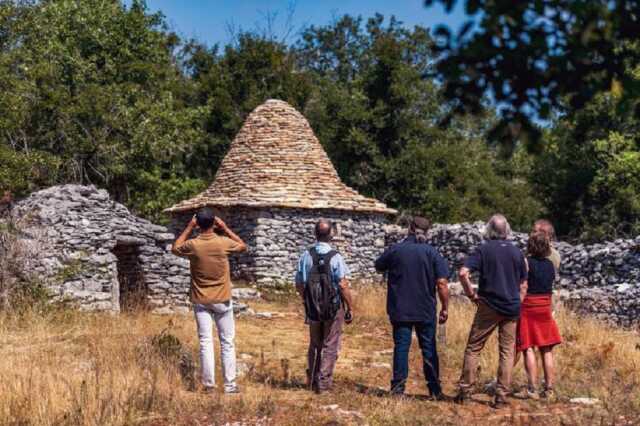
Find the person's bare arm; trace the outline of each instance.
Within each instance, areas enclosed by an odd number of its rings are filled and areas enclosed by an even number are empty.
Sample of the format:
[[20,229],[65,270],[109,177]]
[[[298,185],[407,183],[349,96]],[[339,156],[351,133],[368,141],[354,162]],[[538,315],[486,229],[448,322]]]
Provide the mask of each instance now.
[[477,304],[479,300],[479,298],[472,286],[470,275],[470,270],[466,267],[462,267],[459,272],[459,278],[466,296],[473,302]]
[[181,234],[175,241],[172,246],[172,254],[180,255],[177,249],[184,244],[195,228],[197,228],[197,224],[195,214]]
[[245,251],[247,248],[247,246],[243,240],[228,227],[223,220],[216,216],[215,221],[215,225],[218,229],[222,230],[227,237],[239,244],[239,251]]
[[528,288],[528,282],[527,280],[523,280],[520,284],[520,298],[521,302],[523,301],[527,294]]
[[339,285],[346,304],[349,311],[351,311],[353,306],[352,301],[352,295],[350,291],[349,285],[347,280],[343,278],[340,282]]
[[448,316],[448,305],[449,295],[448,280],[445,278],[439,278],[436,283],[438,292],[438,296],[441,304],[441,308],[439,318],[439,323],[442,324],[446,323]]

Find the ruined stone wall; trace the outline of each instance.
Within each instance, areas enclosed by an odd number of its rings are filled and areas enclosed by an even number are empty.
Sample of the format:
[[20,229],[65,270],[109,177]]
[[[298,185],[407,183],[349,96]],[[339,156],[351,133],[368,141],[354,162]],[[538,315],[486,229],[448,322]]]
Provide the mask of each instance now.
[[[567,305],[580,312],[588,313],[602,319],[628,326],[640,323],[640,237],[633,239],[619,239],[614,241],[587,245],[583,244],[573,245],[562,242],[556,242],[555,247],[561,255],[562,261],[559,279],[555,286],[557,295],[564,300]],[[430,241],[448,261],[452,274],[452,280],[457,280],[455,274],[467,256],[482,240],[483,222],[450,225],[435,225],[429,232]],[[386,244],[390,245],[406,236],[406,231],[396,226],[387,226]],[[522,233],[514,233],[512,239],[522,250],[526,248],[527,235]]]
[[188,261],[170,254],[170,245],[174,237],[165,227],[156,225],[133,215],[121,204],[113,202],[106,191],[91,186],[63,185],[36,192],[15,205],[11,212],[12,216],[24,223],[21,239],[34,244],[38,254],[33,271],[37,278],[46,284],[54,300],[68,299],[84,310],[101,310],[118,312],[121,307],[118,273],[118,250],[134,253],[127,262],[136,262],[147,294],[148,307],[155,312],[165,312],[188,309],[187,294],[189,283]]
[[[293,282],[295,272],[298,260],[304,249],[312,245],[315,240],[313,227],[320,216],[331,220],[335,227],[332,245],[342,253],[351,271],[352,278],[369,278],[376,275],[373,265],[374,261],[384,248],[385,240],[384,226],[386,219],[384,215],[345,212],[334,210],[321,210],[278,208],[261,209],[245,208],[212,209],[249,245],[247,252],[230,257],[233,279],[268,285]],[[182,231],[192,216],[192,212],[173,217],[171,229],[176,236]]]

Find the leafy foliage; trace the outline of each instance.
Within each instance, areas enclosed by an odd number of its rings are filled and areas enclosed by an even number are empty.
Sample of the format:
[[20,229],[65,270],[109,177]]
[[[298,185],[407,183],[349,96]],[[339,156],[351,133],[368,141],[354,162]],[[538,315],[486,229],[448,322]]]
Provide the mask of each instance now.
[[[309,25],[292,46],[258,32],[240,32],[230,45],[209,47],[194,40],[181,40],[168,30],[161,13],[149,13],[143,0],[132,1],[128,7],[118,0],[0,0],[0,190],[9,189],[19,196],[48,185],[71,182],[105,187],[114,198],[153,221],[165,221],[161,210],[206,188],[232,141],[249,112],[269,98],[284,99],[305,114],[345,183],[400,210],[421,213],[443,222],[483,219],[497,210],[507,214],[516,228],[527,229],[533,219],[545,213],[558,224],[560,233],[586,238],[637,233],[639,216],[637,155],[638,149],[638,44],[627,37],[636,22],[635,2],[578,2],[547,2],[542,10],[538,2],[466,2],[469,15],[477,18],[475,28],[451,38],[441,29],[434,35],[423,27],[408,28],[394,18],[342,16],[329,25]],[[553,119],[534,155],[521,144],[511,144],[516,136],[536,135],[539,129],[527,122],[530,114]],[[505,108],[501,115],[488,105],[487,92]]]
[[[530,122],[531,115],[546,120],[551,118],[554,111],[572,111],[582,108],[599,93],[615,89],[623,95],[612,105],[619,113],[631,108],[633,100],[640,96],[640,84],[626,73],[630,64],[640,64],[640,51],[631,47],[640,33],[640,2],[633,0],[588,0],[574,1],[552,0],[509,1],[461,0],[468,18],[455,35],[447,27],[440,27],[436,32],[439,50],[445,57],[438,64],[438,74],[446,81],[444,94],[446,98],[457,102],[454,112],[480,112],[485,95],[489,94],[503,107],[502,117],[491,136],[511,145],[517,138],[538,142],[539,130]],[[424,0],[427,7],[439,2],[450,12],[459,2],[455,0]],[[635,113],[640,113],[636,106]]]
[[392,17],[386,24],[382,16],[377,15],[363,24],[362,19],[346,16],[327,26],[312,26],[305,31],[297,47],[301,67],[315,75],[318,94],[308,105],[305,112],[318,136],[326,148],[343,180],[366,194],[374,196],[402,209],[426,214],[438,221],[457,221],[484,218],[496,210],[504,211],[519,227],[527,227],[532,217],[539,213],[540,207],[530,195],[526,183],[514,181],[515,171],[484,143],[484,137],[493,120],[492,112],[486,109],[481,120],[458,118],[447,131],[440,128],[437,123],[448,113],[449,105],[443,100],[441,90],[434,81],[424,78],[434,62],[432,39],[425,28],[408,29]]

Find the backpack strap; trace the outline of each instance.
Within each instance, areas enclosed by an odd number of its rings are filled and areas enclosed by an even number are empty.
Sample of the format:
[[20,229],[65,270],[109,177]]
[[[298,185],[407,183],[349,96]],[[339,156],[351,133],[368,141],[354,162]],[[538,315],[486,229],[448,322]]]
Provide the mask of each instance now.
[[330,265],[332,259],[338,252],[332,249],[328,252],[323,254],[319,254],[315,246],[311,246],[308,250],[312,260],[312,267],[319,267],[322,262],[324,266]]

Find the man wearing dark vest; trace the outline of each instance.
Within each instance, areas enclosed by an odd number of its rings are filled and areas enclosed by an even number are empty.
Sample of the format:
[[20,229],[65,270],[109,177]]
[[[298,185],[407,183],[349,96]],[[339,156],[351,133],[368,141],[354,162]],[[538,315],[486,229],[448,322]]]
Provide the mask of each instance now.
[[426,233],[430,227],[430,220],[420,217],[414,217],[410,225],[408,238],[386,250],[375,262],[376,270],[388,273],[387,311],[393,327],[394,351],[393,360],[393,377],[391,383],[391,394],[403,395],[408,373],[408,358],[413,330],[415,328],[423,358],[423,370],[429,391],[433,399],[442,399],[442,393],[439,377],[439,363],[436,345],[436,289],[441,303],[439,321],[442,325],[448,318],[448,280],[449,270],[446,262],[436,249],[426,242]]
[[[308,384],[316,393],[322,393],[331,389],[333,381],[333,374],[339,351],[343,325],[345,321],[351,322],[351,296],[347,279],[349,270],[341,254],[332,249],[330,244],[332,224],[324,219],[320,219],[315,226],[316,243],[304,252],[299,260],[295,280],[297,290],[305,302],[306,320],[309,324],[310,335],[307,376]],[[318,273],[318,262],[327,265],[326,271],[331,287],[332,300],[327,301],[336,308],[328,317],[320,318],[315,311],[310,313],[309,289]]]

